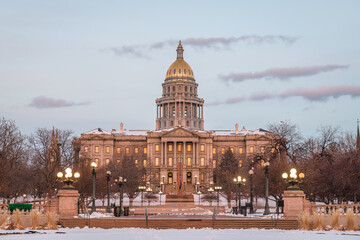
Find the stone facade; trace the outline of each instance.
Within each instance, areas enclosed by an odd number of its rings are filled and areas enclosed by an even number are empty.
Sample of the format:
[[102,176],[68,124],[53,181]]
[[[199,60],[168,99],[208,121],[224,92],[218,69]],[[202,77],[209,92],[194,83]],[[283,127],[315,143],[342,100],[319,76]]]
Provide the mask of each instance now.
[[181,182],[186,192],[194,192],[196,183],[205,186],[209,186],[210,181],[213,181],[213,170],[218,165],[223,153],[229,149],[239,158],[239,165],[253,155],[261,152],[268,147],[273,135],[262,129],[249,131],[244,128],[239,131],[237,123],[234,130],[222,131],[204,131],[203,106],[204,100],[197,96],[197,86],[192,69],[183,59],[183,49],[180,41],[177,51],[177,59],[168,69],[164,83],[162,97],[156,100],[157,112],[156,129],[152,131],[125,130],[121,122],[119,130],[108,131],[98,128],[83,134],[74,140],[75,158],[78,162],[80,155],[98,163],[98,165],[104,167],[111,162],[120,162],[125,155],[131,156],[137,164],[142,164],[146,170],[146,181],[150,182],[153,187],[165,183],[164,192],[170,192]]

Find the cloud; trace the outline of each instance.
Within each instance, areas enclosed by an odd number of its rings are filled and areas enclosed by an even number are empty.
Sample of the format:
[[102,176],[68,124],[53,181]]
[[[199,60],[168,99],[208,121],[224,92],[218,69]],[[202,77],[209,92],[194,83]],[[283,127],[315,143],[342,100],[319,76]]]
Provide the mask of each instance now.
[[71,107],[69,106],[85,105],[90,104],[90,102],[85,102],[77,103],[69,102],[65,100],[61,99],[55,99],[42,96],[37,96],[39,97],[35,97],[29,105],[30,107],[34,107],[39,109],[48,108]]
[[286,99],[292,97],[301,97],[307,100],[314,102],[319,101],[324,102],[332,98],[336,99],[343,96],[349,96],[353,98],[360,97],[360,86],[350,85],[341,85],[337,86],[324,86],[313,88],[300,88],[287,90],[280,93],[267,92],[263,92],[255,93],[247,97],[239,97],[229,98],[223,101],[219,100],[215,102],[211,102],[208,104],[209,106],[223,104],[233,104],[246,101],[259,101],[273,99],[277,98],[280,99]]
[[127,55],[133,55],[139,58],[144,58],[148,59],[149,57],[144,54],[142,49],[145,48],[142,46],[123,46],[119,48],[112,47],[104,50],[108,50],[113,52],[114,53],[118,56]]
[[[282,43],[290,45],[296,42],[299,38],[299,37],[280,35],[267,35],[263,36],[257,35],[242,35],[244,36],[232,37],[221,37],[199,38],[188,38],[182,40],[182,44],[186,46],[190,46],[196,48],[210,48],[217,49],[228,48],[232,45],[237,43],[242,42],[253,45]],[[168,39],[170,40],[166,40],[146,45],[126,45],[119,47],[111,47],[102,50],[108,50],[113,52],[118,56],[128,55],[132,55],[141,58],[150,58],[145,54],[150,50],[154,50],[161,49],[168,46],[177,46],[179,40]]]
[[303,88],[288,90],[279,94],[280,99],[281,98],[286,98],[299,96],[311,101],[327,101],[330,97],[337,98],[343,96],[360,97],[360,86],[338,85],[340,86],[328,86],[318,87],[313,89],[307,88]]
[[219,78],[225,81],[241,82],[246,80],[257,79],[274,79],[287,80],[291,78],[299,77],[303,77],[315,75],[320,73],[325,72],[331,71],[339,69],[345,69],[349,67],[349,65],[322,65],[320,66],[303,67],[283,68],[273,68],[258,72],[236,73],[232,73],[225,75],[219,75]]

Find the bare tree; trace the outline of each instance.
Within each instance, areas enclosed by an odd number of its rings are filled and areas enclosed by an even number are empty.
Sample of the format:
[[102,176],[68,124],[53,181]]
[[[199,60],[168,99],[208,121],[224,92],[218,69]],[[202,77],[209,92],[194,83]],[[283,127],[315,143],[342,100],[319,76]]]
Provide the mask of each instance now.
[[0,121],[0,196],[5,198],[14,197],[22,193],[24,193],[24,189],[26,189],[26,178],[23,178],[25,174],[28,170],[26,162],[26,153],[24,150],[24,139],[16,125],[14,121],[3,118]]
[[268,125],[268,128],[270,132],[274,134],[273,137],[274,147],[279,149],[280,151],[284,151],[287,157],[295,164],[296,164],[298,155],[300,150],[302,138],[297,126],[289,121],[280,121],[280,123],[272,123]]
[[[58,141],[55,146],[51,146],[53,134],[53,131],[45,128],[39,128],[27,138],[27,141],[30,151],[31,166],[33,170],[33,177],[36,178],[34,188],[36,189],[38,196],[46,194],[51,196],[58,185],[56,181],[56,172],[72,165],[73,157],[72,138],[73,132],[70,130],[55,130],[58,134]],[[55,160],[50,153],[52,147],[56,149],[55,152]]]

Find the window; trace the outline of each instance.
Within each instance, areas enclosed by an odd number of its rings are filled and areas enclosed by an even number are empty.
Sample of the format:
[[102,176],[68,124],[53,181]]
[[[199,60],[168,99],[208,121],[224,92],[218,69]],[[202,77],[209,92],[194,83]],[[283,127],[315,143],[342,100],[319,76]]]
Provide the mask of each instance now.
[[136,158],[135,160],[134,163],[135,161],[135,166],[138,167],[138,160]]
[[223,146],[221,149],[221,154],[225,154],[225,148]]
[[191,157],[188,157],[187,160],[187,166],[191,166]]
[[146,168],[147,166],[147,160],[145,160],[147,159],[143,160],[143,167]]
[[200,159],[200,164],[201,166],[205,166],[205,159],[206,158],[202,157]]
[[264,153],[265,151],[265,147],[261,146],[260,149],[261,153]]
[[121,160],[119,158],[117,161],[117,164],[120,164]]
[[230,150],[233,154],[234,152],[234,148],[232,147],[230,147]]
[[144,147],[143,149],[143,153],[146,154],[147,154],[147,147]]
[[204,182],[203,181],[205,180],[205,176],[203,172],[200,174],[200,181]]
[[271,151],[271,153],[275,153],[275,148],[272,148]]
[[135,147],[134,151],[136,155],[137,153],[138,155],[138,147]]
[[181,144],[178,144],[178,151],[181,152]]
[[84,148],[84,152],[87,153],[88,151],[88,146],[85,146]]
[[99,147],[97,146],[95,146],[95,152],[98,153],[99,153]]
[[170,157],[168,160],[168,164],[169,166],[173,166],[173,158]]
[[97,165],[98,167],[99,165],[99,159],[97,158],[96,157],[95,162]]
[[168,145],[168,151],[171,152],[173,151],[173,145],[169,144],[171,145]]
[[179,74],[181,74],[181,69],[179,69]]
[[173,86],[173,92],[175,92],[175,86]]
[[110,153],[110,147],[108,146],[106,146],[106,153]]
[[205,151],[205,146],[206,145],[202,144],[200,146],[200,151],[203,152]]
[[242,166],[242,160],[239,160],[239,168],[243,167]]
[[128,154],[130,153],[130,151],[129,147],[126,147],[125,149],[125,153]]
[[105,162],[107,166],[110,162],[110,159],[108,157],[105,161]]
[[186,85],[185,88],[185,92],[189,91],[188,90]]
[[159,150],[159,145],[157,143],[155,146],[155,151],[158,152]]
[[117,154],[120,154],[120,147],[117,147],[117,152],[116,150]]
[[254,147],[252,145],[249,150],[249,152],[250,154],[254,153]]
[[155,159],[155,166],[159,166],[159,158],[157,156]]
[[216,166],[216,160],[213,160],[213,167],[215,170]]
[[243,148],[241,146],[239,149],[239,154],[243,154]]
[[216,147],[213,147],[213,155],[217,154],[216,153]]
[[192,148],[191,144],[188,144],[187,147],[187,151],[190,152],[191,152],[191,146]]
[[155,181],[159,181],[159,173],[157,171],[155,174]]

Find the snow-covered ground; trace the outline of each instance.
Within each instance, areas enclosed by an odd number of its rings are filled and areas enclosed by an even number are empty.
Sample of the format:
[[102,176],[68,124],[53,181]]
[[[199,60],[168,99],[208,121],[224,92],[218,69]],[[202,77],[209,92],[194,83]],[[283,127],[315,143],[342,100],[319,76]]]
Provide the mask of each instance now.
[[[108,240],[117,239],[125,239],[130,240],[134,239],[139,240],[165,240],[169,239],[176,240],[191,240],[196,239],[202,240],[209,239],[213,240],[240,239],[263,240],[273,239],[280,240],[326,240],[347,240],[360,239],[360,232],[343,232],[337,231],[321,232],[313,231],[285,230],[242,229],[227,229],[223,230],[207,229],[196,229],[176,230],[172,229],[166,230],[142,229],[135,228],[109,229],[108,230],[95,228],[86,228],[82,229],[76,228],[74,229],[60,229],[56,231],[36,231],[39,233],[29,234],[8,234],[11,233],[24,233],[27,231],[8,231],[0,230],[0,239],[3,240],[11,239],[22,240],[39,240],[43,239],[60,240],[95,240],[104,239]],[[2,234],[7,233],[6,236]]]

